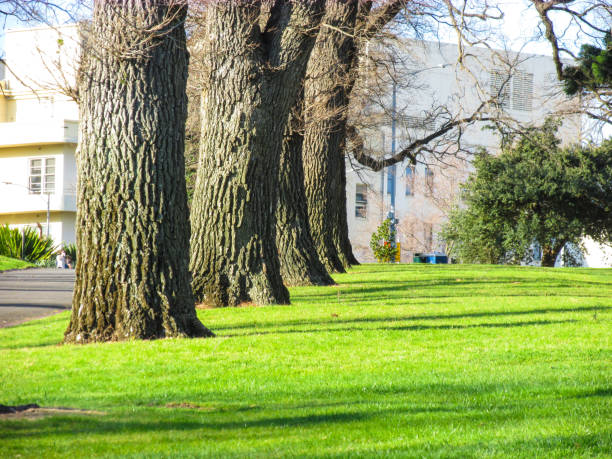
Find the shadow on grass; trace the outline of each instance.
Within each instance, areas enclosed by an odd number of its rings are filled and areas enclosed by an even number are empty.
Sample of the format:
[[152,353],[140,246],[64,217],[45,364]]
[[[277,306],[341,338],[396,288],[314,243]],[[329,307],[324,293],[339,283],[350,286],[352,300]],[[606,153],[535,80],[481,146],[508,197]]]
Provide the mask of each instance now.
[[608,310],[612,310],[612,307],[602,306],[594,306],[590,307],[562,308],[542,308],[518,311],[490,311],[456,314],[413,315],[403,316],[365,317],[346,319],[333,318],[322,320],[312,320],[304,321],[296,320],[281,322],[250,323],[235,325],[224,327],[215,327],[215,331],[245,329],[251,329],[255,327],[279,327],[288,326],[311,325],[348,324],[360,323],[383,322],[420,321],[461,319],[488,317],[521,316],[525,315],[555,313],[576,313],[599,312]]
[[449,286],[456,287],[487,284],[500,285],[506,285],[510,288],[525,287],[551,288],[566,287],[570,287],[574,288],[578,287],[589,286],[597,287],[604,286],[612,287],[612,282],[606,280],[601,281],[570,279],[565,280],[556,277],[550,280],[546,279],[529,277],[505,277],[503,278],[491,276],[492,277],[472,278],[432,278],[412,280],[402,280],[382,279],[378,280],[364,279],[347,280],[340,282],[340,286],[344,285],[349,286],[364,284],[383,284],[388,287],[397,286],[404,286],[412,288],[424,288]]
[[[424,298],[438,299],[443,298],[456,298],[476,295],[481,296],[485,294],[495,297],[525,297],[564,296],[602,298],[610,298],[610,292],[601,293],[601,286],[606,283],[592,283],[591,288],[585,291],[577,291],[578,288],[583,287],[583,283],[577,282],[543,282],[539,280],[519,281],[510,280],[506,281],[490,280],[485,280],[479,281],[465,281],[457,282],[449,281],[437,282],[433,281],[393,282],[383,280],[379,281],[367,281],[357,282],[353,285],[338,286],[320,287],[315,291],[296,293],[292,295],[292,301],[319,301],[328,298],[333,301],[340,291],[341,297],[355,299],[362,299],[366,301],[374,301],[382,299],[403,297],[407,300],[411,301]],[[359,287],[359,285],[379,283],[383,285],[371,287]],[[478,288],[491,285],[493,288]],[[566,289],[572,289],[571,293],[567,293]],[[362,298],[370,295],[374,298]]]
[[248,429],[257,429],[256,435],[261,436],[261,429],[271,429],[267,435],[278,437],[278,428],[309,428],[328,424],[330,429],[337,429],[339,424],[360,423],[375,419],[387,422],[391,416],[407,426],[429,425],[436,418],[439,425],[455,423],[462,419],[466,422],[483,421],[507,421],[522,417],[515,405],[507,405],[494,408],[479,405],[467,406],[458,405],[442,406],[413,405],[406,402],[395,401],[391,407],[379,408],[377,401],[373,400],[368,403],[354,406],[348,401],[339,401],[335,410],[320,407],[302,409],[293,405],[278,406],[253,410],[246,414],[242,411],[226,410],[219,412],[210,412],[193,409],[159,408],[127,413],[118,413],[96,416],[84,416],[64,415],[35,419],[0,420],[0,440],[20,440],[29,441],[37,437],[62,437],[85,434],[129,435],[135,433],[149,432],[153,435],[158,432],[172,432],[198,431],[197,435],[222,436],[224,431],[240,431],[240,435],[245,435]]
[[233,334],[224,334],[218,333],[218,329],[215,329],[218,337],[230,338],[239,337],[267,335],[274,335],[306,333],[322,333],[356,331],[411,331],[434,330],[454,330],[480,328],[507,328],[574,323],[578,321],[569,319],[567,320],[557,320],[531,321],[503,323],[485,323],[461,325],[460,324],[442,325],[412,325],[400,326],[378,327],[340,327],[336,328],[296,329],[252,332]]
[[[556,451],[564,451],[573,455],[579,450],[603,453],[610,447],[610,432],[603,430],[588,434],[562,435],[554,434],[522,439],[515,436],[530,435],[526,433],[498,435],[494,432],[506,425],[526,421],[525,405],[520,403],[502,407],[480,406],[468,404],[442,407],[415,405],[404,402],[385,409],[378,408],[375,401],[355,409],[345,400],[342,409],[331,413],[312,409],[305,413],[290,405],[274,409],[257,410],[247,417],[233,412],[218,414],[160,409],[120,413],[103,416],[61,416],[36,420],[0,421],[0,438],[14,450],[22,445],[39,444],[42,452],[51,445],[64,451],[91,451],[92,445],[97,444],[98,451],[109,453],[108,447],[119,448],[126,455],[138,440],[139,455],[148,453],[152,447],[157,454],[184,451],[198,441],[203,447],[205,441],[223,442],[216,451],[230,450],[236,455],[267,450],[272,446],[277,453],[290,453],[282,429],[299,429],[300,436],[291,447],[307,448],[309,457],[346,457],[346,441],[352,442],[351,452],[357,456],[418,454],[447,456],[450,452],[453,457],[478,457],[486,452],[513,456],[518,451],[529,457]],[[409,446],[392,440],[400,433],[409,431],[416,436]],[[317,445],[322,428],[336,436],[324,445]],[[543,409],[530,412],[528,418],[549,422]],[[468,444],[460,432],[453,434],[458,425],[473,431]],[[430,429],[434,426],[439,435],[432,435]],[[369,436],[361,436],[367,428]],[[137,435],[146,433],[146,440]],[[397,445],[389,448],[385,443]]]
[[[481,441],[468,444],[448,442],[437,442],[433,439],[424,438],[420,442],[403,447],[387,448],[378,448],[368,447],[351,450],[352,455],[359,457],[499,457],[598,457],[608,457],[609,453],[612,448],[612,431],[593,434],[556,435],[540,436],[524,440],[506,441],[498,436],[489,440],[485,438]],[[344,453],[326,453],[313,455],[312,458],[335,458],[346,457]]]
[[608,387],[609,388],[602,388],[594,390],[580,392],[580,393],[573,395],[572,399],[573,398],[581,399],[595,397],[612,397],[612,388]]

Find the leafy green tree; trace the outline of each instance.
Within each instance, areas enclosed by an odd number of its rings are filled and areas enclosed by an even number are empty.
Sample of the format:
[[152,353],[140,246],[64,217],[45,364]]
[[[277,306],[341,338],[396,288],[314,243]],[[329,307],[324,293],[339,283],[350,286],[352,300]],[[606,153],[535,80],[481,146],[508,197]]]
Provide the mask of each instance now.
[[583,236],[588,235],[599,241],[608,240],[612,233],[612,140],[607,141],[601,147],[584,147],[560,148],[560,142],[555,136],[559,123],[548,119],[542,127],[528,129],[522,136],[513,139],[504,146],[500,155],[492,156],[483,151],[474,161],[475,171],[463,187],[464,208],[455,209],[440,235],[448,242],[450,254],[465,262],[488,263],[516,263],[528,259],[535,242],[542,248],[542,266],[553,266],[560,250],[569,242],[578,244]]
[[373,234],[370,242],[370,246],[378,262],[382,263],[394,261],[398,250],[393,244],[395,238],[395,230],[391,228],[391,219],[386,219],[377,229]]
[[574,95],[582,91],[596,91],[604,89],[612,90],[612,36],[609,30],[604,36],[602,48],[589,44],[582,45],[577,61],[578,65],[564,67],[563,74],[564,91],[570,95]]

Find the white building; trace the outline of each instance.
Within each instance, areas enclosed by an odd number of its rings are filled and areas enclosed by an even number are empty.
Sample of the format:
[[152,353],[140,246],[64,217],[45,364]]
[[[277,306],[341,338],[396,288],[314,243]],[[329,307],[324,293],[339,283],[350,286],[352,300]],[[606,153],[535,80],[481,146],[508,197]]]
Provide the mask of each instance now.
[[[399,152],[412,141],[433,131],[448,114],[458,114],[460,118],[468,116],[482,103],[497,94],[501,106],[487,108],[523,124],[540,123],[548,116],[576,103],[560,94],[552,59],[546,56],[496,52],[482,48],[467,49],[464,61],[467,71],[457,67],[458,54],[457,45],[428,42],[412,43],[402,64],[406,69],[401,78],[411,79],[405,87],[396,87],[396,109],[393,111],[392,86],[386,88],[387,96],[378,97],[382,103],[370,107],[370,119],[380,120],[360,130],[370,152],[383,152],[387,155],[393,151],[392,138],[396,139],[394,152]],[[481,147],[493,152],[499,149],[499,138],[495,131],[482,129],[486,123],[480,123],[468,128],[461,134],[460,147],[464,152],[459,159],[450,154],[442,158],[426,153],[421,157],[425,160],[414,166],[407,161],[379,172],[360,169],[353,159],[347,166],[347,207],[350,239],[357,259],[364,262],[375,262],[369,243],[372,234],[393,207],[398,221],[397,233],[401,248],[401,262],[410,262],[415,252],[445,252],[445,246],[435,238],[452,205],[457,202],[459,187],[470,172],[469,153]],[[579,142],[581,137],[581,120],[579,116],[566,117],[559,134],[565,143]],[[585,266],[602,267],[611,265],[612,257],[606,261],[605,249],[591,241],[585,241],[590,252],[583,257]],[[451,153],[457,151],[457,136],[440,141],[435,150]],[[393,137],[391,120],[395,111],[396,133]],[[363,81],[363,86],[371,86],[373,82]]]
[[78,47],[78,33],[75,25],[57,29],[45,28],[10,30],[5,33],[4,56],[5,65],[0,64],[0,225],[8,224],[12,227],[31,226],[39,229],[42,235],[50,234],[56,244],[75,241],[76,190],[76,172],[75,151],[78,139],[78,106],[63,89],[74,85],[74,68]]

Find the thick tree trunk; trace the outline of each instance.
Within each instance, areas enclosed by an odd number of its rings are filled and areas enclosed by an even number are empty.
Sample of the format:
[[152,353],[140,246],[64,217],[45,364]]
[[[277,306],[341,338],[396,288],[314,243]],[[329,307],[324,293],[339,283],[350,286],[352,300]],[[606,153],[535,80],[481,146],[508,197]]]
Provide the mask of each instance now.
[[303,125],[301,118],[303,98],[299,97],[285,131],[280,164],[278,204],[276,213],[277,217],[277,233],[276,238],[281,267],[281,274],[286,285],[334,285],[333,280],[319,259],[310,231],[304,185],[304,174],[302,161]]
[[65,334],[65,342],[83,342],[185,336],[213,336],[196,317],[188,267],[189,233],[184,170],[184,127],[187,102],[185,92],[188,59],[183,22],[186,12],[186,6],[151,0],[129,0],[110,2],[99,0],[94,5],[92,31],[84,53],[79,84],[81,118],[80,127],[81,141],[77,157],[78,165],[77,243],[79,255],[77,263],[71,320]]
[[323,1],[297,2],[276,2],[263,34],[258,23],[262,3],[243,0],[228,2],[217,0],[209,4],[206,15],[207,36],[215,38],[207,41],[206,66],[209,70],[209,84],[202,96],[202,126],[200,158],[191,215],[192,231],[191,268],[194,276],[193,287],[196,298],[213,305],[234,305],[249,301],[259,304],[289,303],[289,294],[282,281],[276,243],[276,190],[283,135],[290,111],[296,99],[314,41],[323,8]]
[[348,102],[347,83],[350,79],[350,67],[355,49],[355,45],[353,36],[358,8],[358,2],[340,0],[328,1],[324,24],[320,31],[308,65],[306,81],[304,86],[305,96],[305,132],[302,152],[304,167],[305,182],[310,228],[321,260],[329,271],[344,272],[348,264],[348,257],[339,249],[344,238],[338,234],[346,228],[340,226],[341,218],[338,213],[342,211],[339,199],[345,199],[345,192],[342,188],[342,174],[339,170],[345,167],[343,153],[340,148],[344,139],[341,120],[345,119]]

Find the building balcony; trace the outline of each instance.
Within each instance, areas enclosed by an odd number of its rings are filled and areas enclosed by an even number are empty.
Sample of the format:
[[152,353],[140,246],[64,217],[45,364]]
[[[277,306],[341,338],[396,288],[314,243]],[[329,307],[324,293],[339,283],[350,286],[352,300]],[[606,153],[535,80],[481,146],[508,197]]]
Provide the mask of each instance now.
[[72,192],[61,194],[31,194],[24,190],[23,191],[15,187],[11,187],[10,185],[0,184],[0,194],[3,198],[0,207],[0,215],[7,214],[40,213],[47,211],[47,197],[49,200],[48,205],[51,212],[76,212],[76,195]]
[[47,122],[28,123],[24,122],[10,122],[0,123],[0,148],[34,145],[57,144],[71,143],[75,145],[78,141],[78,121],[72,120],[51,120]]

